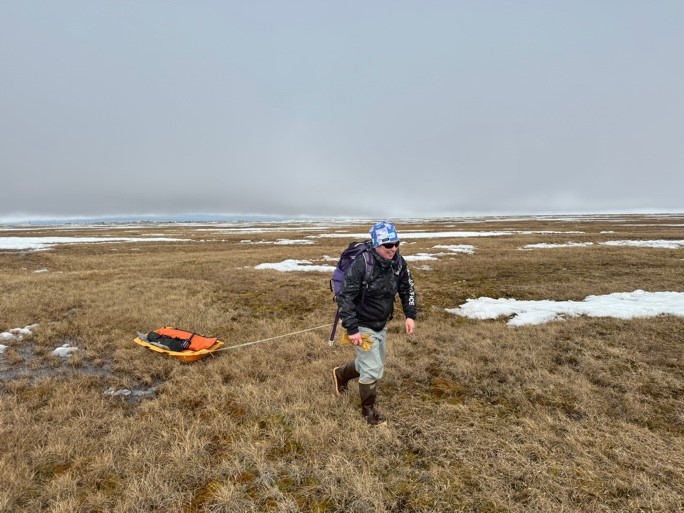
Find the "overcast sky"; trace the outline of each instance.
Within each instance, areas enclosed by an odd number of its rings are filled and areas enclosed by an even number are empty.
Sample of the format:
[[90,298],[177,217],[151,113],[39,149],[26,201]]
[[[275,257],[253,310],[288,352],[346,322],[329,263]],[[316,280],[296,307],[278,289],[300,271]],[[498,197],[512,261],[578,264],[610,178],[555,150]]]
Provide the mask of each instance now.
[[295,215],[404,217],[472,213],[684,211],[684,1],[634,0],[551,1],[547,0],[199,1],[77,1],[2,0],[0,8],[0,219],[16,216],[89,216],[122,214],[243,213]]

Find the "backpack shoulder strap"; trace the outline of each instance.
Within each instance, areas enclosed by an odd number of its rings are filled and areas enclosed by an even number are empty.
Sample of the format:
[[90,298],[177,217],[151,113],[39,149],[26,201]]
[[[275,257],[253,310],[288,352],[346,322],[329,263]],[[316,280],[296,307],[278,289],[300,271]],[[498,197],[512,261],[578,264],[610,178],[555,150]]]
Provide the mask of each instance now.
[[359,305],[363,305],[365,298],[365,294],[369,284],[370,279],[372,274],[374,262],[374,258],[370,253],[370,251],[364,251],[363,256],[365,265],[365,269],[364,278],[362,284],[361,295]]
[[365,271],[363,283],[365,289],[368,285],[372,273],[374,262],[374,260],[369,250],[363,253],[363,257],[365,262]]

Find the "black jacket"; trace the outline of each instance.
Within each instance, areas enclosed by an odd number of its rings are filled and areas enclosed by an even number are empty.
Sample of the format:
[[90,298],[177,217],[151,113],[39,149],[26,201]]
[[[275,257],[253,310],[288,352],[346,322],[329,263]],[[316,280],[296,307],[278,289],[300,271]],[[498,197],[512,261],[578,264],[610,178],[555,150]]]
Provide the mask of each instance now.
[[358,333],[360,325],[376,331],[382,331],[393,312],[395,296],[399,293],[404,313],[407,318],[415,319],[417,312],[416,297],[413,279],[404,259],[397,251],[393,259],[389,261],[379,256],[374,249],[370,249],[370,256],[373,260],[373,266],[372,273],[364,293],[363,284],[366,271],[366,265],[363,255],[356,258],[345,274],[341,289],[337,299],[342,325],[350,335]]

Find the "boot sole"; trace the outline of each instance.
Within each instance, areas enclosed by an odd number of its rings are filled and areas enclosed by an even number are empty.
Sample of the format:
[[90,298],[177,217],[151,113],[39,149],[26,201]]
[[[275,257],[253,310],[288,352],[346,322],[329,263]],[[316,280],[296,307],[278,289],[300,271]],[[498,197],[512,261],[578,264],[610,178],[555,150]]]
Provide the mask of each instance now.
[[337,396],[341,396],[342,394],[339,389],[337,380],[336,373],[335,371],[341,367],[335,367],[332,372],[335,394]]

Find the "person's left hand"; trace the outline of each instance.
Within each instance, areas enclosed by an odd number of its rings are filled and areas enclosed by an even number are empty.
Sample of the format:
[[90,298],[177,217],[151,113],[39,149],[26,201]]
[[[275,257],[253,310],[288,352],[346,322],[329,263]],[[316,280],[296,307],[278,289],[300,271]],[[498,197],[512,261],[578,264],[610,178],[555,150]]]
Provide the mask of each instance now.
[[415,320],[410,318],[407,318],[405,322],[405,329],[407,334],[413,334],[415,331]]

